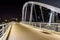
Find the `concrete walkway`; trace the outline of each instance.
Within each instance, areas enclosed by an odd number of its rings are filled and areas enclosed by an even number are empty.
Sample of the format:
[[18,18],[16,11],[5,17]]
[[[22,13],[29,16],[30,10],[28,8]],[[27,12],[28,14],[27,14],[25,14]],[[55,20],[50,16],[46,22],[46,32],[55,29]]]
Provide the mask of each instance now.
[[11,35],[9,35],[7,40],[60,40],[60,35],[52,34],[53,33],[49,34],[46,34],[36,30],[32,28],[30,28],[31,26],[26,27],[26,26],[18,23],[14,23],[12,26],[12,28],[10,34]]

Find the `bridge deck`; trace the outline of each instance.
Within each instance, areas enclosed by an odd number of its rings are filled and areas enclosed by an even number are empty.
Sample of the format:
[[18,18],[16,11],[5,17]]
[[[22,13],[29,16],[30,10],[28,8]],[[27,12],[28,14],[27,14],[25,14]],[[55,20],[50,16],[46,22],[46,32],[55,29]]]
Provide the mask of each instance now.
[[11,31],[7,39],[8,40],[60,40],[60,35],[52,34],[54,33],[47,34],[43,33],[40,31],[36,30],[32,27],[24,24],[22,23],[18,24],[20,23],[14,23],[12,26]]

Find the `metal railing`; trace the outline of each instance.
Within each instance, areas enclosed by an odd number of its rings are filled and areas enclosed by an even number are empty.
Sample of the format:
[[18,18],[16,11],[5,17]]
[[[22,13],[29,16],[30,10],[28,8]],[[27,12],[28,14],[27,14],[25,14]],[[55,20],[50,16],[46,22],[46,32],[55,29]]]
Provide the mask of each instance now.
[[2,37],[6,30],[7,30],[8,26],[7,22],[6,24],[0,24],[0,37]]
[[47,29],[53,31],[60,32],[60,23],[51,23],[51,25],[47,25],[50,23],[46,23],[36,22],[22,22],[29,25],[31,25],[36,28],[38,27],[39,28],[45,30],[43,29]]

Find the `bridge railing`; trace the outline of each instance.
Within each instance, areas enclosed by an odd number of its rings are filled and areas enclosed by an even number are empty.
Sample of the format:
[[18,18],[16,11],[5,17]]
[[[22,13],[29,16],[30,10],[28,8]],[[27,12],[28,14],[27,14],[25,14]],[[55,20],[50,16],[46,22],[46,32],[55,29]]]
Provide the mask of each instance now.
[[[8,22],[10,23],[2,24],[1,23],[2,28],[3,26],[4,28],[3,27],[1,31],[4,31],[0,33],[2,33],[0,39],[1,40],[7,40],[7,39],[9,36],[12,26],[14,22]],[[4,27],[4,25],[5,25],[5,26]]]
[[0,37],[2,37],[8,27],[8,26],[7,22],[6,24],[0,24]]
[[60,23],[51,23],[51,25],[47,25],[50,23],[46,23],[36,22],[22,22],[29,25],[31,25],[36,28],[42,29],[42,30],[46,29],[51,30],[51,33],[53,31],[60,32]]

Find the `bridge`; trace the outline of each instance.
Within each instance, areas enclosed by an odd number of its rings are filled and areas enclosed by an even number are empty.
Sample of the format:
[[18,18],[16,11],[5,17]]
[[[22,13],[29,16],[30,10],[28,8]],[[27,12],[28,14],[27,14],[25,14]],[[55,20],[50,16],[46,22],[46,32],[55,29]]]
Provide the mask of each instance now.
[[45,31],[48,33],[44,33],[44,30],[41,30],[33,27],[33,26],[25,24],[21,22],[20,23],[14,22],[13,21],[11,25],[9,25],[9,28],[7,30],[0,39],[1,40],[60,40],[60,35],[58,34],[52,33],[49,31],[50,32]]
[[[25,5],[23,6],[23,10],[22,10],[22,21],[21,22],[9,22],[10,23],[0,24],[1,29],[0,29],[0,40],[60,40],[60,23],[51,23],[51,22],[54,22],[54,14],[55,14],[55,12],[58,12],[57,14],[59,14],[60,13],[60,9],[59,8],[53,7],[54,6],[47,5],[42,3],[38,3],[38,2],[27,2],[27,3],[25,3]],[[41,15],[42,15],[42,20],[43,20],[43,22],[40,21],[40,22],[32,22],[33,19],[33,15],[32,15],[33,13],[32,13],[34,8],[34,4],[36,4],[36,5],[40,5],[41,7],[40,8],[43,6],[43,7],[45,7],[51,10],[50,17],[49,17],[49,22],[48,23],[47,22],[45,22],[42,11],[41,12],[42,14]],[[27,12],[27,6],[26,5],[28,5],[28,4],[31,5],[31,11],[30,11],[30,15],[29,18],[27,18],[27,13],[29,13],[29,12]],[[32,3],[33,5],[31,5]],[[56,9],[58,10],[56,11]],[[37,18],[37,16],[36,17]],[[29,20],[27,21],[27,20]],[[30,9],[29,9],[30,10]],[[47,10],[47,9],[46,9]],[[36,10],[35,11],[36,11]],[[35,12],[36,13],[36,12]]]

